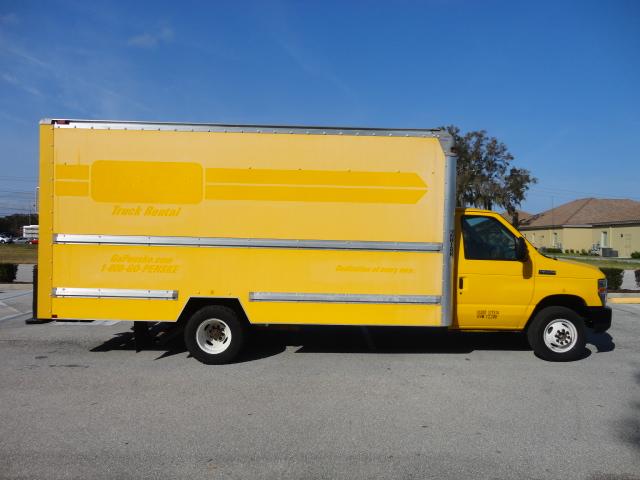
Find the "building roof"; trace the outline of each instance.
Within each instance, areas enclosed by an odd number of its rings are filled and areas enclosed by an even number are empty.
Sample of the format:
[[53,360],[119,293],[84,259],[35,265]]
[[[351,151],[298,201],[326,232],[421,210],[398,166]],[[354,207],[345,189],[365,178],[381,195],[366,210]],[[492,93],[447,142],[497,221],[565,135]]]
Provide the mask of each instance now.
[[549,227],[570,226],[580,226],[626,224],[640,224],[640,202],[626,199],[607,199],[585,198],[567,203],[520,221],[520,228],[524,230]]
[[[518,217],[518,220],[519,224],[522,224],[533,215],[525,211],[520,210],[516,210],[516,213]],[[501,213],[501,216],[506,219],[509,223],[513,224],[513,217],[507,212],[505,211]]]

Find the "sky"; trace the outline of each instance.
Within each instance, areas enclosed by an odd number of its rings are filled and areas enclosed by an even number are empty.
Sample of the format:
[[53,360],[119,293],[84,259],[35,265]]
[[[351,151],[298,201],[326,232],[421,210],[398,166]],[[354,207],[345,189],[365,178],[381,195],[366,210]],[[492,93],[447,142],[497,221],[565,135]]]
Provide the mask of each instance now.
[[640,1],[465,1],[461,0],[403,1],[119,1],[58,1],[0,0],[0,215],[32,210],[37,177],[38,123],[41,118],[74,118],[226,123],[425,128],[456,124],[464,131],[483,129],[508,145],[517,167],[529,169],[537,179],[521,208],[533,214],[579,197],[640,198]]

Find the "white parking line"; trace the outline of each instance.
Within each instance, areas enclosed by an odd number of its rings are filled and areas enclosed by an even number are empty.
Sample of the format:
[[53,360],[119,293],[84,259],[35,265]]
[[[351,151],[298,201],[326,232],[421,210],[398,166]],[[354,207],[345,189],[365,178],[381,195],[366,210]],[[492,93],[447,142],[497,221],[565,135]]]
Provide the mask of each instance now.
[[28,295],[32,295],[33,291],[31,290],[18,294],[6,297],[1,297],[0,295],[0,301],[4,301],[10,299],[16,298]]
[[0,318],[0,322],[5,321],[6,321],[17,318],[23,316],[25,316],[25,318],[28,318],[32,316],[32,312],[28,311],[30,312],[21,312]]

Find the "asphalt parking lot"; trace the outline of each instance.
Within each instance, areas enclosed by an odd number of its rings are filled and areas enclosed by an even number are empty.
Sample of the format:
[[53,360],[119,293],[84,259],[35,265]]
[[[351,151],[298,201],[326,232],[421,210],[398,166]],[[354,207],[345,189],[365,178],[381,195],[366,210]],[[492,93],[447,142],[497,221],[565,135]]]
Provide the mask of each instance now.
[[165,337],[161,344],[136,353],[127,324],[24,324],[30,310],[29,286],[19,290],[0,290],[0,479],[133,478],[416,478],[627,479],[640,478],[640,305],[615,305],[613,326],[609,333],[590,336],[589,352],[581,361],[565,364],[548,363],[536,358],[518,334],[438,334],[416,331],[373,331],[368,335],[357,329],[340,329],[257,333],[252,350],[237,364],[207,367],[188,357],[180,341]]

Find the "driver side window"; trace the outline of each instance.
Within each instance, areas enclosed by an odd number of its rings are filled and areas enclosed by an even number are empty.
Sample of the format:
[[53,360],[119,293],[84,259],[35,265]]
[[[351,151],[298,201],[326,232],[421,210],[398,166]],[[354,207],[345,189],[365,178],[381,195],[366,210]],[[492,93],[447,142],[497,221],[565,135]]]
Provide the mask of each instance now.
[[503,225],[499,221],[492,217],[478,216],[463,216],[461,220],[462,224],[462,231],[464,244],[465,258],[472,260],[517,260],[516,237]]

